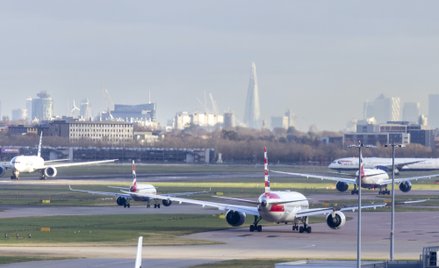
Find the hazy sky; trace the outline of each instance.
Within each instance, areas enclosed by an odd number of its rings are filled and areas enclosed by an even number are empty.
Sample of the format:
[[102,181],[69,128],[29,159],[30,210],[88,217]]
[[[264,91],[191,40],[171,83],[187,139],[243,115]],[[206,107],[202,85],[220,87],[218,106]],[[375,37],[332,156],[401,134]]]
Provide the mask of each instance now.
[[25,107],[24,99],[44,89],[54,98],[56,114],[67,114],[72,101],[89,97],[94,113],[105,109],[106,103],[102,89],[107,88],[116,103],[136,104],[148,101],[148,90],[154,103],[158,103],[158,120],[164,123],[179,111],[199,112],[202,107],[197,99],[202,100],[204,92],[212,92],[221,111],[232,111],[242,119],[252,60],[256,62],[261,102],[261,113],[268,123],[271,115],[280,115],[289,109],[296,114],[298,128],[306,131],[313,123],[321,130],[342,130],[350,119],[362,117],[363,101],[373,99],[382,93],[388,96],[400,96],[403,101],[420,101],[423,111],[427,112],[427,94],[439,93],[439,1],[360,1],[350,0],[300,1],[210,0],[140,1],[41,1],[0,1],[0,97],[3,115],[10,115],[10,109]]

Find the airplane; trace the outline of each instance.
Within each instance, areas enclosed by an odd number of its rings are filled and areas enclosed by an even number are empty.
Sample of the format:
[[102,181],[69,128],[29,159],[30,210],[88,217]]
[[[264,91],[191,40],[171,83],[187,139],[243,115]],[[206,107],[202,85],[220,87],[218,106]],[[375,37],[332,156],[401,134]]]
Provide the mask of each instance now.
[[[388,174],[385,170],[377,168],[365,168],[363,161],[360,167],[361,179],[361,187],[369,189],[379,189],[379,195],[391,194],[387,187],[388,185],[392,183],[392,181]],[[357,171],[355,174],[355,178],[350,178],[327,176],[322,175],[288,172],[272,170],[272,172],[280,174],[302,177],[308,178],[312,178],[324,180],[336,181],[336,189],[341,192],[346,192],[349,188],[349,184],[353,184],[354,188],[351,192],[351,194],[358,194],[357,183],[357,179],[359,175]],[[395,178],[394,182],[399,185],[400,190],[405,193],[410,191],[412,187],[411,181],[414,181],[427,179],[431,179],[439,177],[439,174],[431,174],[433,175],[428,175],[404,178]],[[358,169],[358,158],[357,160],[357,169]],[[363,158],[360,156],[361,160]]]
[[16,156],[11,159],[9,163],[0,163],[0,176],[4,175],[6,170],[11,169],[12,171],[11,180],[18,180],[21,173],[28,173],[41,172],[41,176],[40,179],[44,180],[48,177],[55,177],[57,174],[57,168],[63,167],[67,167],[89,165],[108,163],[117,161],[119,159],[103,160],[98,161],[78,162],[73,163],[69,162],[59,163],[70,159],[62,159],[56,160],[46,161],[41,157],[41,153],[42,139],[43,132],[41,132],[39,142],[37,155],[22,155]]
[[[254,221],[249,228],[250,232],[262,232],[262,226],[258,224],[262,220],[278,223],[292,224],[292,231],[295,231],[311,233],[311,227],[308,223],[308,217],[318,215],[326,215],[326,222],[329,228],[334,229],[340,229],[346,222],[346,217],[342,211],[355,211],[357,207],[352,207],[336,208],[332,207],[320,208],[309,208],[309,204],[308,200],[303,194],[293,191],[271,191],[268,170],[267,148],[264,148],[264,174],[265,186],[264,191],[259,197],[257,201],[237,198],[223,197],[219,198],[251,204],[254,206],[247,206],[206,201],[175,197],[163,195],[139,193],[133,194],[141,197],[145,197],[157,199],[170,202],[185,203],[199,205],[203,207],[210,207],[225,211],[225,218],[228,224],[234,227],[241,226],[245,221],[247,215],[254,215]],[[371,205],[363,206],[361,208],[377,208],[386,206],[386,204]]]
[[[395,158],[395,173],[399,173],[401,171],[430,171],[439,170],[439,158]],[[335,160],[328,165],[328,169],[329,168],[333,170],[342,171],[357,170],[359,165],[358,164],[358,157],[348,157],[346,158],[340,158]],[[365,168],[376,168],[381,169],[388,172],[391,172],[392,164],[392,158],[372,157],[363,158]]]
[[[156,199],[144,196],[141,196],[141,194],[148,194],[157,195],[157,189],[153,185],[149,184],[137,184],[135,161],[132,161],[132,176],[133,180],[131,185],[129,188],[121,187],[116,187],[108,186],[111,188],[115,188],[120,190],[123,192],[112,192],[96,191],[76,189],[72,188],[69,184],[70,191],[79,192],[98,195],[111,196],[116,197],[116,204],[119,206],[124,206],[124,208],[130,208],[130,201],[133,200],[133,201],[146,202],[148,208],[153,204],[155,208],[160,208],[162,203],[165,207],[171,206],[172,201],[168,200]],[[170,193],[164,195],[166,196],[183,196],[209,192],[207,191],[200,191],[198,192],[192,192]]]

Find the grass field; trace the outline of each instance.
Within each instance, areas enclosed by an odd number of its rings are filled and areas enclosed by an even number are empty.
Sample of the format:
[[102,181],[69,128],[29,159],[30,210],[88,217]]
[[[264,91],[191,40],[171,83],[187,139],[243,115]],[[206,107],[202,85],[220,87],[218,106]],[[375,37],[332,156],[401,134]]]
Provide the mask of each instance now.
[[149,245],[204,244],[208,244],[212,242],[190,240],[180,237],[182,235],[219,229],[229,228],[224,219],[219,219],[217,215],[104,215],[98,216],[67,216],[39,217],[8,219],[3,219],[0,223],[0,244],[14,245],[19,246],[33,244],[50,244],[57,243],[62,244],[67,243],[71,244],[80,243],[84,243],[112,245],[135,245],[137,241],[137,237],[141,235],[144,236],[145,246]]

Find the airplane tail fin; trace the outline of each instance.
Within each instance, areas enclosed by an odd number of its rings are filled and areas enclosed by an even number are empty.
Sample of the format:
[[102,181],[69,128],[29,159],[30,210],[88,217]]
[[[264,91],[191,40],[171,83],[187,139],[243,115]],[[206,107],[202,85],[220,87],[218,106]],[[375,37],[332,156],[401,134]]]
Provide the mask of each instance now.
[[269,177],[268,164],[267,149],[268,148],[264,147],[264,171],[265,189],[265,193],[270,192],[270,181]]
[[133,179],[132,184],[130,188],[131,193],[132,192],[136,192],[137,190],[136,172],[136,170],[135,162],[133,159],[132,164],[132,177]]
[[41,153],[42,141],[43,131],[41,131],[40,134],[38,149],[37,156],[40,157],[41,157]]
[[135,268],[141,268],[142,266],[142,248],[143,240],[143,236],[139,236],[138,241],[137,251],[135,264]]

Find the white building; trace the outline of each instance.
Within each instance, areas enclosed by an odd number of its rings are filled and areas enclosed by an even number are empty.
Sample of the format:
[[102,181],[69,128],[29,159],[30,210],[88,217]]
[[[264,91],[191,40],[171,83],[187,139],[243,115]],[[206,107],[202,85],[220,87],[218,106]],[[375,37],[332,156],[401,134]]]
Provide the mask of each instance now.
[[188,112],[181,112],[177,113],[174,119],[174,128],[180,130],[184,129],[190,126],[191,122],[191,117]]
[[175,116],[174,121],[174,129],[183,129],[187,128],[191,126],[198,126],[202,127],[209,128],[215,127],[220,125],[222,126],[224,122],[224,116],[210,113],[196,113],[190,114],[186,112],[180,112]]

